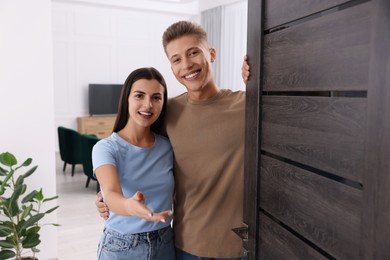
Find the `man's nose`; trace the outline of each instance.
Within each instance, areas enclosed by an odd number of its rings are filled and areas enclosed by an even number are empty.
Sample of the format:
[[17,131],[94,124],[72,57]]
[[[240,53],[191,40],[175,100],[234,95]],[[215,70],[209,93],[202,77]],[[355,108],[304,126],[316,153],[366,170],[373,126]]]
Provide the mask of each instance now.
[[191,59],[187,58],[184,58],[183,60],[183,64],[184,68],[188,69],[186,68],[191,68],[193,64]]

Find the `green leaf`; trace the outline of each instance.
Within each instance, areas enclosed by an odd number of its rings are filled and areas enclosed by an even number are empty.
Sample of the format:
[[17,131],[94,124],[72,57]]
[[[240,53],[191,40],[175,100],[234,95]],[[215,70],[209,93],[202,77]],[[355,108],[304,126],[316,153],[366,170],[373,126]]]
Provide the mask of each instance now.
[[22,194],[24,194],[25,193],[27,189],[27,185],[26,184],[22,184],[23,186],[21,193]]
[[2,225],[7,227],[13,230],[14,226],[14,223],[13,223],[9,221],[4,221],[3,220]]
[[29,228],[31,226],[36,225],[39,220],[43,218],[45,214],[43,213],[39,213],[39,214],[32,216],[27,220],[23,223],[24,224],[20,226],[19,230],[21,230]]
[[23,248],[32,248],[36,246],[41,242],[39,238],[39,234],[35,233],[30,233],[32,234],[28,234],[24,240],[23,239],[22,244]]
[[50,225],[58,227],[62,225],[55,223],[49,223],[44,225]]
[[59,196],[58,195],[50,198],[48,198],[44,199],[43,202],[45,202],[53,200],[58,198]]
[[24,185],[20,184],[16,186],[14,191],[11,197],[10,196],[10,201],[9,203],[10,205],[14,203],[18,203],[17,202],[23,190],[23,186]]
[[33,159],[29,158],[25,160],[21,166],[24,166],[25,167],[30,165],[32,161],[32,160]]
[[4,223],[0,223],[0,237],[4,237],[10,235],[13,231],[14,230],[9,227],[5,225],[2,224]]
[[46,211],[45,214],[48,214],[52,212],[58,208],[60,207],[58,206],[56,206]]
[[33,247],[32,249],[31,247],[31,251],[35,253],[39,253],[41,251],[37,248]]
[[34,233],[38,233],[40,230],[41,229],[40,226],[35,226],[31,228],[26,231],[26,235]]
[[7,184],[7,183],[11,177],[12,177],[15,172],[13,169],[11,169],[1,185],[0,190],[0,195],[3,195],[5,191],[5,187]]
[[14,217],[19,213],[19,206],[16,200],[14,200],[10,199],[9,201],[8,208],[9,216]]
[[37,192],[38,191],[34,190],[31,192],[23,198],[22,203],[31,202],[32,202],[35,197],[35,196]]
[[4,165],[11,167],[17,164],[17,161],[14,155],[8,152],[7,152],[0,154],[0,163],[2,163]]
[[35,199],[39,201],[42,201],[44,197],[42,191],[42,187],[35,195]]
[[0,253],[0,259],[8,259],[16,256],[15,252],[10,250],[1,250]]
[[0,240],[0,247],[3,248],[13,248],[15,245],[9,241],[5,240]]
[[22,220],[26,218],[30,213],[32,208],[33,208],[33,206],[31,203],[29,206],[25,208],[20,218]]
[[22,176],[25,178],[29,177],[31,174],[35,172],[35,171],[38,167],[39,166],[35,166],[30,169],[24,174]]
[[16,228],[17,234],[20,236],[26,235],[26,229],[24,228],[23,227],[26,221],[27,220],[22,219],[18,222],[20,223],[17,223]]
[[0,176],[6,176],[8,172],[7,170],[1,167],[0,168]]
[[15,183],[15,185],[17,185],[24,182],[24,176],[22,175],[20,175],[17,179]]

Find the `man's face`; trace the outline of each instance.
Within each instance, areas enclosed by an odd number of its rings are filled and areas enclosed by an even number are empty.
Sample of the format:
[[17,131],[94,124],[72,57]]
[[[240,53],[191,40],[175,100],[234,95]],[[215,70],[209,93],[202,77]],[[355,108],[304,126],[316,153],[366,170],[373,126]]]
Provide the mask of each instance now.
[[200,40],[194,35],[184,35],[168,43],[166,49],[167,55],[170,62],[172,71],[179,82],[185,86],[190,94],[193,92],[208,92],[208,85],[213,84],[213,80],[211,63],[215,58],[215,51],[212,47],[210,49],[206,40]]

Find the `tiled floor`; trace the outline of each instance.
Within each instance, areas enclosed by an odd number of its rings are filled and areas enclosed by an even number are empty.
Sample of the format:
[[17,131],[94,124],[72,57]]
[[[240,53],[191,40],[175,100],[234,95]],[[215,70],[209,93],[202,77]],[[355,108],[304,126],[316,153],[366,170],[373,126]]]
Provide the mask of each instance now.
[[77,165],[75,173],[73,177],[71,175],[71,166],[68,165],[64,174],[62,171],[63,163],[57,153],[56,157],[57,181],[57,192],[59,196],[58,222],[61,226],[58,229],[58,260],[91,260],[96,259],[96,252],[98,243],[102,232],[103,222],[98,213],[95,206],[96,194],[96,181],[91,181],[88,188],[85,187],[87,177],[84,174],[81,165]]

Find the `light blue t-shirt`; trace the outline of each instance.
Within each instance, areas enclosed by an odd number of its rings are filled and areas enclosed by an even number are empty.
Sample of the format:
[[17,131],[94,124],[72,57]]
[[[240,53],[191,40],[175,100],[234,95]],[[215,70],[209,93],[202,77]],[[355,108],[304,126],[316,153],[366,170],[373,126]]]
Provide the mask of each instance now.
[[[122,191],[125,197],[130,198],[138,191],[144,194],[147,207],[155,212],[159,212],[172,209],[172,201],[174,189],[173,168],[173,154],[171,145],[168,139],[162,136],[155,134],[155,142],[153,146],[149,148],[140,148],[129,143],[122,138],[116,133],[112,133],[112,135],[99,141],[94,147],[92,153],[93,168],[95,173],[96,168],[100,166],[110,164],[116,167]],[[152,222],[133,216],[123,216],[110,212],[110,215],[104,226],[123,234],[132,234],[157,230],[170,225],[171,218],[167,219],[165,223],[161,222]]]

